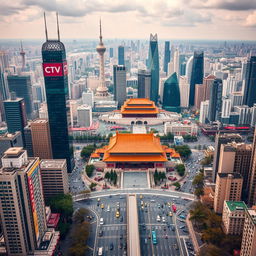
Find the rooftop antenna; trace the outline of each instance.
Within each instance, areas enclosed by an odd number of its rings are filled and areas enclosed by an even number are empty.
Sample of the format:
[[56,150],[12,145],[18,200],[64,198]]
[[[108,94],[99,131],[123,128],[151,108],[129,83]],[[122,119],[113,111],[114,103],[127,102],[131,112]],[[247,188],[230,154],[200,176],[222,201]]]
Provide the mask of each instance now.
[[101,21],[101,17],[100,19],[100,43],[102,43],[102,34]]
[[48,41],[48,34],[47,29],[46,20],[45,11],[44,13],[44,17],[45,31],[46,41]]
[[23,51],[23,47],[22,40],[20,40],[21,50],[22,53]]
[[56,12],[57,24],[57,31],[58,37],[58,41],[60,41],[60,37],[59,26],[58,13],[59,12]]

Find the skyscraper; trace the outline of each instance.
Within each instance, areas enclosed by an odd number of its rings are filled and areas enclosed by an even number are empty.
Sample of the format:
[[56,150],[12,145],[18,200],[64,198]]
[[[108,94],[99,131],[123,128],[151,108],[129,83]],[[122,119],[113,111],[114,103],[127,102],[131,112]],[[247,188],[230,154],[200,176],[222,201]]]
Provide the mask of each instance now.
[[249,105],[247,106],[252,107],[255,102],[256,104],[256,56],[251,56],[250,60],[247,63],[245,78],[245,82],[244,93],[243,104],[245,105]]
[[126,99],[126,70],[125,66],[121,65],[114,65],[113,68],[113,74],[114,92],[114,100],[117,101],[118,105],[118,108],[120,108],[123,104]]
[[180,94],[181,107],[187,108],[189,105],[189,84],[188,80],[186,76],[180,76],[179,82]]
[[125,65],[125,51],[124,46],[118,46],[118,65]]
[[50,128],[52,150],[53,158],[56,159],[66,159],[67,163],[68,171],[71,172],[73,165],[73,156],[70,147],[68,133],[68,127],[69,123],[67,118],[69,117],[69,109],[66,101],[68,97],[68,68],[66,58],[65,45],[60,41],[59,30],[58,28],[58,40],[48,40],[47,28],[45,21],[46,38],[46,42],[43,44],[42,49],[43,69],[48,111],[48,117]]
[[222,103],[222,80],[220,79],[215,79],[212,85],[210,95],[209,105],[208,120],[211,121],[215,121],[220,120],[221,115]]
[[204,53],[202,52],[194,52],[192,67],[191,77],[190,84],[190,88],[189,103],[192,107],[194,105],[195,91],[195,85],[197,84],[201,84],[203,83],[204,67]]
[[109,57],[112,58],[113,58],[113,57],[114,53],[113,55],[114,51],[113,48],[110,48],[109,51]]
[[105,83],[104,58],[104,54],[106,50],[106,48],[103,43],[102,38],[101,21],[100,19],[100,40],[99,44],[96,48],[97,53],[98,52],[100,59],[100,70],[99,85],[97,89],[96,96],[104,97],[108,96],[108,90]]
[[170,61],[170,41],[165,41],[164,56],[164,62],[163,67],[164,71],[166,74],[167,76],[168,70],[168,64]]
[[150,99],[150,95],[151,79],[151,72],[144,70],[139,70],[138,73],[138,98],[146,98]]
[[20,70],[25,71],[25,50],[24,52],[22,42],[21,40],[21,45],[20,54],[22,61],[22,69]]
[[150,70],[151,74],[151,88],[150,99],[154,101],[156,105],[158,103],[159,89],[159,60],[158,45],[157,34],[154,35],[150,34],[149,56],[148,59],[148,69]]
[[17,97],[24,98],[26,110],[27,117],[30,118],[31,118],[32,112],[32,88],[30,76],[24,75],[8,75],[7,77],[8,85],[10,93],[13,92],[15,92]]
[[16,98],[16,97],[15,93],[11,93],[11,98],[5,101],[4,102],[4,106],[6,118],[6,121],[9,133],[14,133],[18,131],[20,131],[22,135],[23,143],[25,142],[24,135],[24,128],[27,124],[27,120],[25,108],[25,104],[24,99],[20,98]]
[[176,72],[175,72],[166,80],[164,84],[163,103],[163,107],[164,109],[169,111],[180,112],[180,93],[178,80]]

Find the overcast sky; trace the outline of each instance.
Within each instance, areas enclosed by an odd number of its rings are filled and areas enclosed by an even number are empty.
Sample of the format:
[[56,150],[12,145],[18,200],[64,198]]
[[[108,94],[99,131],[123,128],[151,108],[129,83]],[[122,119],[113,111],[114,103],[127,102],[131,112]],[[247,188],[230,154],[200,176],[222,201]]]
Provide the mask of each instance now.
[[244,40],[256,40],[256,0],[55,0],[0,0],[0,38],[15,38],[19,39],[32,38],[44,38],[43,11],[46,11],[49,33],[49,37],[56,37],[55,20],[55,11],[59,12],[61,38],[98,38],[99,28],[99,18],[102,18],[103,34],[103,38],[142,38],[147,39],[150,33],[158,33],[159,39],[199,39]]

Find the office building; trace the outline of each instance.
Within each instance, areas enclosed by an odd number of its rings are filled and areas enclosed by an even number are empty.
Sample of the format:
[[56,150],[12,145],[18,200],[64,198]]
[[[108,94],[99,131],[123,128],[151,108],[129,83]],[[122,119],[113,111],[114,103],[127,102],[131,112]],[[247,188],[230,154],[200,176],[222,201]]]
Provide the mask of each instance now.
[[78,107],[77,108],[77,123],[79,127],[90,127],[92,124],[92,110],[91,106],[86,105],[82,105]]
[[224,123],[228,124],[229,123],[232,104],[231,99],[227,98],[223,98],[222,101],[221,119],[221,122]]
[[27,154],[29,157],[33,157],[34,156],[33,149],[32,136],[31,127],[30,123],[25,127],[24,128],[24,142],[27,153]]
[[59,194],[65,194],[69,193],[69,187],[68,180],[67,167],[66,160],[64,159],[42,159],[40,163],[41,175],[44,198],[47,200]]
[[151,72],[144,70],[139,70],[138,73],[138,98],[146,98],[150,99],[151,80]]
[[94,96],[93,91],[89,90],[88,90],[82,93],[82,100],[83,104],[91,106],[93,109],[94,105]]
[[243,231],[241,249],[240,256],[255,256],[256,254],[256,212],[255,208],[251,208],[253,209],[247,209],[245,218]]
[[170,122],[166,122],[164,125],[164,134],[166,134],[170,133],[176,136],[182,135],[186,135],[197,136],[198,134],[198,125],[194,123]]
[[201,102],[204,101],[205,90],[205,86],[202,84],[196,84],[195,87],[195,95],[194,106],[198,109],[200,109]]
[[252,107],[255,102],[256,104],[256,85],[255,87],[256,81],[256,56],[251,56],[247,63],[245,78],[245,82],[244,93],[243,104],[245,105],[249,105],[247,106]]
[[124,46],[118,46],[118,65],[125,65],[125,51]]
[[33,153],[35,157],[39,157],[41,159],[51,159],[52,157],[52,151],[50,134],[49,123],[47,119],[38,119],[30,123],[32,140],[33,149]]
[[251,109],[251,125],[250,123],[251,127],[255,127],[256,125],[256,105],[255,103]]
[[168,72],[168,65],[170,61],[171,54],[170,49],[170,41],[165,41],[164,54],[164,58],[163,69],[167,76]]
[[17,97],[22,98],[23,98],[25,102],[26,112],[28,118],[31,118],[33,109],[32,108],[32,88],[30,76],[20,75],[8,75],[7,77],[8,85],[10,93],[13,92],[15,92]]
[[180,54],[179,57],[179,75],[181,76],[185,76],[186,72],[186,59],[184,54]]
[[[18,131],[14,133],[6,133],[2,135],[0,135],[0,159],[2,158],[5,151],[11,147],[23,147],[23,142],[21,134],[22,133]],[[1,159],[0,161],[0,167],[2,166]]]
[[217,173],[216,186],[215,190],[214,203],[214,211],[219,214],[222,214],[223,211],[224,201],[239,201],[242,199],[241,198],[243,179],[240,173]]
[[201,102],[200,109],[200,114],[199,121],[201,124],[205,124],[208,119],[209,104],[209,100],[208,100]]
[[68,90],[68,68],[66,58],[65,46],[60,40],[59,33],[57,40],[49,40],[46,32],[46,41],[42,47],[43,72],[44,76],[46,96],[47,100],[48,116],[49,123],[51,136],[52,154],[54,159],[66,159],[67,163],[68,171],[71,172],[73,168],[73,157],[72,153],[70,149],[72,146],[69,141],[68,130],[69,122],[68,117],[70,117],[69,110],[67,106]]
[[211,122],[215,121],[220,120],[221,115],[222,103],[222,80],[218,79],[215,79],[211,87],[210,98],[209,103],[208,120]]
[[251,123],[251,108],[249,106],[243,105],[241,106],[234,106],[234,112],[237,112],[239,114],[239,118],[238,123],[240,125],[250,125]]
[[114,100],[117,101],[118,105],[118,109],[119,108],[122,106],[126,99],[126,68],[125,66],[115,65],[113,67],[113,75],[114,93]]
[[240,235],[243,233],[245,217],[246,217],[246,212],[247,208],[246,204],[242,201],[224,201],[223,214],[222,216],[223,228],[224,233],[228,235]]
[[151,88],[150,99],[154,101],[156,105],[158,103],[159,91],[159,62],[158,43],[157,34],[154,35],[150,34],[149,57],[148,55],[148,68],[151,73]]
[[191,76],[192,72],[193,60],[194,56],[191,56],[188,60],[186,64],[186,72],[185,72],[189,85],[190,88]]
[[190,88],[189,101],[189,105],[193,106],[194,105],[195,93],[195,85],[197,84],[201,84],[203,83],[204,69],[204,53],[202,52],[194,52],[192,67],[190,83]]
[[180,97],[180,104],[182,108],[187,108],[189,105],[189,87],[190,85],[186,76],[180,76],[179,81]]
[[8,256],[21,255],[29,255],[39,248],[42,239],[47,229],[46,224],[45,207],[40,173],[39,158],[28,158],[26,151],[18,147],[7,149],[2,159],[3,166],[0,171],[0,213]]
[[10,133],[14,133],[18,131],[22,132],[21,133],[23,142],[25,141],[24,138],[24,128],[27,124],[27,118],[25,108],[25,104],[24,99],[16,97],[15,93],[12,93],[10,99],[4,101],[4,105],[6,120],[8,131]]
[[205,93],[204,100],[210,100],[210,98],[211,88],[213,83],[216,78],[214,75],[207,75],[209,76],[205,77],[204,76],[203,83],[205,86]]
[[237,106],[243,105],[243,93],[242,91],[238,91],[236,92],[232,92],[230,96],[230,98],[232,102],[232,107]]
[[175,72],[166,80],[164,84],[163,103],[163,108],[166,110],[174,112],[180,112],[180,93],[178,80],[176,72]]
[[109,57],[112,58],[113,58],[114,54],[114,49],[111,47],[109,50]]
[[242,138],[239,134],[217,133],[215,139],[215,145],[214,147],[215,149],[213,161],[213,182],[217,181],[216,180],[216,176],[218,171],[219,165],[220,153],[220,149],[222,144],[226,144],[234,141],[238,143],[238,142],[242,142]]

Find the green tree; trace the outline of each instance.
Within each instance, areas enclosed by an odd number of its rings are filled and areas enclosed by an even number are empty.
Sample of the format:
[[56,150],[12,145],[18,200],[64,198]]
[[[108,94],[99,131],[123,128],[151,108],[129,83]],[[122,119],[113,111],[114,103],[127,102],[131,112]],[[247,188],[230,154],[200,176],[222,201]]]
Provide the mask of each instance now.
[[175,145],[174,147],[175,151],[176,151],[182,156],[180,157],[188,158],[192,153],[192,152],[189,146],[187,145]]
[[205,157],[205,158],[201,160],[201,165],[206,166],[211,164],[213,160],[213,157],[212,156],[209,156]]
[[181,186],[179,182],[176,182],[172,184],[177,188],[180,188]]
[[95,151],[96,147],[95,143],[94,145],[89,145],[83,148],[80,155],[81,155],[81,157],[85,160],[89,159],[90,155]]
[[177,166],[176,164],[176,169],[178,173],[181,177],[184,176],[185,172],[185,168],[184,164],[178,164]]
[[85,215],[88,215],[89,213],[88,209],[83,208],[79,208],[74,214],[73,217],[73,221],[74,223],[79,224],[83,223],[85,220]]
[[89,187],[91,190],[95,190],[93,189],[98,185],[95,183],[91,183]]
[[108,172],[106,172],[105,175],[105,180],[106,178],[109,182],[110,177],[110,173]]
[[91,177],[93,173],[94,169],[95,171],[95,166],[93,165],[87,165],[86,168],[86,173],[88,177]]

